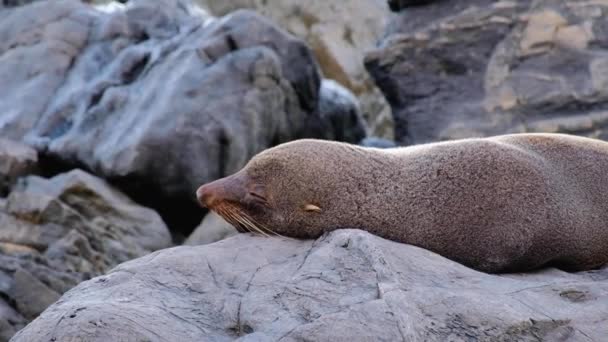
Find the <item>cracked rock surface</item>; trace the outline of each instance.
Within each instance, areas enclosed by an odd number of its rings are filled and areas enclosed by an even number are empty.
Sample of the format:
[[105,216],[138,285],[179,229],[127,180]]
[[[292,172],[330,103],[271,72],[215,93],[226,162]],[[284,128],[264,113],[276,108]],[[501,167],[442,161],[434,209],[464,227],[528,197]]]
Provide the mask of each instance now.
[[294,341],[298,340],[451,341],[469,340],[486,341],[602,341],[608,333],[608,269],[571,274],[552,269],[524,274],[489,275],[472,270],[426,250],[385,240],[359,230],[337,230],[314,241],[259,237],[241,234],[210,245],[167,249],[120,265],[107,274],[85,282],[68,292],[31,324],[14,337],[13,342],[82,340],[91,341],[130,340],[162,341],[167,340],[190,341]]
[[608,28],[605,20],[608,10],[607,2],[588,0],[522,0],[516,1],[472,0],[468,1],[437,1],[424,6],[407,8],[394,18],[378,48],[368,53],[365,64],[391,104],[396,126],[396,139],[401,143],[411,144],[459,138],[521,132],[553,132],[577,134],[608,140],[608,95],[606,84]]

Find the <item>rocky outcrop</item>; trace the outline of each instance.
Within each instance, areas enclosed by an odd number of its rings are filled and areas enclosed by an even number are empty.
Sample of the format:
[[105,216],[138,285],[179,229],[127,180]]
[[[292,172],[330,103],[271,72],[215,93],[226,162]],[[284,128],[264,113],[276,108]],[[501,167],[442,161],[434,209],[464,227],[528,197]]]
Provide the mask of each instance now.
[[362,112],[369,126],[371,134],[390,139],[394,138],[394,128],[389,106],[365,69],[362,61],[365,51],[373,47],[382,34],[391,13],[385,0],[351,0],[347,1],[335,0],[309,0],[304,3],[298,0],[233,0],[229,1],[219,0],[195,0],[214,15],[224,15],[241,8],[252,9],[276,22],[279,26],[307,42],[319,60],[324,76],[337,82],[351,90],[360,99]]
[[171,245],[171,238],[168,230],[158,214],[150,209],[139,206],[98,178],[79,170],[75,170],[49,179],[30,176],[21,179],[6,199],[0,200],[0,341],[6,341],[29,320],[33,319],[69,289],[82,281],[104,273],[118,264]]
[[14,342],[78,340],[97,341],[123,340],[238,341],[302,340],[449,341],[471,340],[488,341],[535,341],[540,340],[601,341],[608,333],[608,269],[570,274],[553,269],[527,274],[491,275],[478,272],[419,248],[385,240],[359,230],[338,230],[315,241],[256,237],[244,233],[211,245],[168,249],[121,265],[108,274],[85,282],[67,293],[31,324],[15,336]]
[[37,166],[38,158],[36,151],[26,145],[13,141],[0,138],[0,197],[6,196],[10,188],[18,178],[26,175],[35,172]]
[[388,34],[379,48],[366,55],[366,65],[391,104],[395,118],[397,139],[403,143],[417,143],[474,136],[485,136],[509,132],[563,132],[608,139],[608,97],[604,80],[608,34],[605,23],[608,4],[595,1],[560,1],[556,0],[514,1],[475,0],[471,1],[438,1],[429,5],[405,9],[389,27]]
[[[185,0],[131,1],[125,6],[115,3],[110,7],[95,7],[75,1],[61,0],[40,2],[4,11],[0,26],[0,84],[4,85],[0,101],[0,135],[26,142],[36,148],[45,159],[51,159],[67,168],[82,167],[113,182],[142,203],[157,208],[178,226],[194,227],[178,220],[199,212],[194,203],[193,190],[200,184],[235,172],[254,154],[278,143],[302,137],[322,137],[327,134],[316,130],[323,118],[319,112],[320,72],[312,53],[304,43],[281,30],[259,15],[249,11],[238,11],[217,20],[203,13],[201,9]],[[174,208],[180,208],[180,214],[171,216]],[[335,135],[349,136],[341,132],[331,132]]]

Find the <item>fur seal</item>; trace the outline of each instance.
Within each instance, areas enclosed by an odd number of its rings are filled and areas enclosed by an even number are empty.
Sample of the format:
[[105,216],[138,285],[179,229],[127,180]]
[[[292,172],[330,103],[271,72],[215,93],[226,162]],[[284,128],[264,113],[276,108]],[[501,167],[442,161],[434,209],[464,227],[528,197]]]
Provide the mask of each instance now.
[[241,231],[253,231],[263,234],[277,234],[297,238],[317,238],[325,232],[340,228],[359,228],[384,238],[421,247],[475,269],[492,273],[527,271],[545,266],[554,266],[571,272],[597,268],[608,262],[608,143],[594,139],[558,134],[513,134],[486,138],[466,139],[390,149],[365,148],[344,143],[308,139],[289,142],[264,151],[253,157],[245,167],[234,175],[201,186],[196,193],[201,204],[217,212]]

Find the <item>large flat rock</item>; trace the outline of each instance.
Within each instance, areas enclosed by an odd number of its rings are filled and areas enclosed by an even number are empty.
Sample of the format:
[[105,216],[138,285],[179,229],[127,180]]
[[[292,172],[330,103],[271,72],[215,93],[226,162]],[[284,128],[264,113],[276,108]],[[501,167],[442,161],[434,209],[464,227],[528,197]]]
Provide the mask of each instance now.
[[293,341],[298,340],[331,341],[341,340],[408,341],[557,341],[602,341],[608,334],[608,269],[571,274],[554,269],[525,274],[489,275],[472,270],[426,250],[385,240],[359,230],[337,230],[314,241],[259,237],[243,234],[206,246],[171,248],[122,264],[107,274],[85,282],[68,292],[32,323],[14,337],[13,341],[82,341],[138,340],[155,341]]

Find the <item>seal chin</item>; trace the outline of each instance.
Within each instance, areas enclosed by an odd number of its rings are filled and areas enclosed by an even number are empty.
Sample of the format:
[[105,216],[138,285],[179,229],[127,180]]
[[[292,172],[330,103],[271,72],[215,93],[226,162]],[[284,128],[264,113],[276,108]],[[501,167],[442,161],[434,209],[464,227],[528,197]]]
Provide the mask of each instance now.
[[214,209],[219,204],[223,202],[229,202],[238,203],[242,202],[247,192],[243,175],[237,174],[232,175],[203,185],[197,189],[196,194],[198,201],[200,205],[209,209]]

